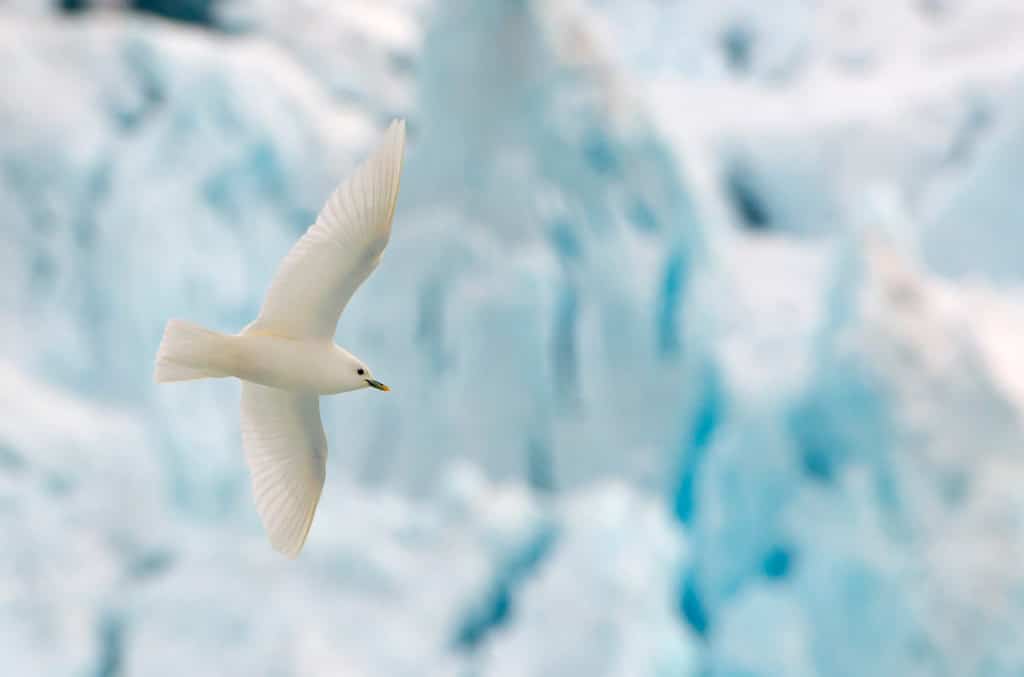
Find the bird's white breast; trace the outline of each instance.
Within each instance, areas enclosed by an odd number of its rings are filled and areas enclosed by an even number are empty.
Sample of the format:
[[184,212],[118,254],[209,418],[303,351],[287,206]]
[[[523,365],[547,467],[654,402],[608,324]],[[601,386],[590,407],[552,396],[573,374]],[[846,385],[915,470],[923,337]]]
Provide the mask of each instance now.
[[328,339],[290,339],[259,333],[243,333],[234,338],[237,343],[238,363],[236,374],[239,378],[260,384],[292,391],[332,394],[352,389],[350,379],[341,379],[341,369],[348,367],[344,364],[341,351]]

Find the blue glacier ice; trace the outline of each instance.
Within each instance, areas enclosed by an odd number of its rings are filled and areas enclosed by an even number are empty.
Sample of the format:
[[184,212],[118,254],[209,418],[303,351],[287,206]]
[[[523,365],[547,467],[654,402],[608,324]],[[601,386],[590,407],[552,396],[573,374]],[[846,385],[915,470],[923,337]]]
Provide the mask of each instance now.
[[[58,3],[0,1],[0,212],[0,405],[0,662],[8,675],[204,675],[713,676],[1020,675],[1024,659],[1017,637],[1024,626],[1024,265],[1019,180],[1024,84],[1024,10],[1013,0],[803,3],[571,0],[318,2]],[[155,388],[150,367],[166,319],[180,316],[233,332],[253,318],[274,268],[330,191],[397,115],[409,118],[409,147],[393,237],[382,265],[351,302],[337,333],[395,392],[357,392],[322,404],[331,453],[324,496],[302,558],[290,563],[270,551],[253,510],[238,431],[238,384],[224,380]]]

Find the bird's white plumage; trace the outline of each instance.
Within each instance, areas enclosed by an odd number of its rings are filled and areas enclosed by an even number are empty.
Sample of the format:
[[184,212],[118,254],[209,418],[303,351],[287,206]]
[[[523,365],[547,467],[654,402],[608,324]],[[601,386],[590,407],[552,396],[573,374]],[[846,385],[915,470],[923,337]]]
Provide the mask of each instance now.
[[327,450],[326,437],[321,423],[318,396],[272,388],[243,381],[241,403],[241,424],[243,444],[250,471],[257,510],[273,547],[290,558],[297,556],[305,542],[321,493],[325,477]]
[[340,314],[356,290],[374,270],[388,241],[399,189],[405,139],[405,121],[395,120],[388,129],[380,146],[330,197],[311,226],[283,260],[270,286],[258,319],[246,330],[293,338],[333,337]]
[[[259,316],[246,330],[299,339],[333,337],[340,314],[354,293],[376,267],[389,238],[399,187],[405,140],[405,121],[393,121],[378,149],[331,195],[313,224],[284,259],[272,281]],[[241,415],[243,442],[252,478],[254,496],[261,520],[274,548],[290,557],[295,557],[304,545],[321,493],[325,476],[327,445],[320,417],[318,396],[243,382]]]
[[405,140],[404,121],[393,121],[378,149],[331,195],[313,224],[285,257],[272,281],[258,318],[238,335],[224,335],[183,321],[169,321],[158,352],[154,376],[158,382],[229,376],[243,378],[241,405],[242,440],[250,470],[257,511],[274,548],[294,559],[305,543],[324,484],[328,443],[320,420],[319,393],[334,393],[370,387],[386,390],[355,357],[332,343],[338,319],[355,291],[376,267],[389,238],[399,187]]

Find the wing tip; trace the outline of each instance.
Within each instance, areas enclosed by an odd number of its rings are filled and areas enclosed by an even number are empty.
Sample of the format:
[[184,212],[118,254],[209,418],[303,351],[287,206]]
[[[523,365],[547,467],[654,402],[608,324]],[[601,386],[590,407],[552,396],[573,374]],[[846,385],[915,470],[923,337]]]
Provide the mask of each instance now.
[[394,118],[375,147],[347,178],[340,183],[322,207],[312,228],[321,227],[329,234],[340,228],[344,232],[357,232],[365,229],[380,231],[373,239],[380,242],[382,249],[390,234],[390,228],[397,202],[404,162],[406,135],[406,122],[404,118]]
[[291,560],[296,560],[306,544],[318,506],[323,483],[321,479],[320,490],[313,493],[313,500],[306,510],[298,529],[284,527],[276,520],[271,518],[271,513],[257,502],[258,511],[266,533],[273,549]]
[[289,548],[271,543],[274,550],[286,558],[293,561],[298,559],[298,557],[302,550],[301,544],[298,548]]
[[393,118],[386,132],[386,136],[391,141],[391,145],[397,147],[396,151],[399,156],[403,154],[406,136],[406,120],[403,118]]
[[266,529],[270,542],[272,548],[280,554],[291,560],[296,560],[302,551],[307,540],[312,522],[312,515],[316,507],[308,513],[300,535],[292,534],[281,534],[276,532],[271,528]]

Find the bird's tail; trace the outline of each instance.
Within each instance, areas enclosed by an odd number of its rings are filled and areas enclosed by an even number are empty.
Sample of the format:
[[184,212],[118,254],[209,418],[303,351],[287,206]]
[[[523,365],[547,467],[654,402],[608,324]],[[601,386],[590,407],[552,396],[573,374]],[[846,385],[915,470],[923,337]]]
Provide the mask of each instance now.
[[180,320],[170,320],[167,324],[157,355],[154,376],[155,381],[159,383],[230,376],[232,372],[231,368],[236,352],[232,336],[209,330],[193,323]]

